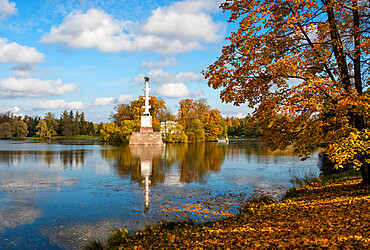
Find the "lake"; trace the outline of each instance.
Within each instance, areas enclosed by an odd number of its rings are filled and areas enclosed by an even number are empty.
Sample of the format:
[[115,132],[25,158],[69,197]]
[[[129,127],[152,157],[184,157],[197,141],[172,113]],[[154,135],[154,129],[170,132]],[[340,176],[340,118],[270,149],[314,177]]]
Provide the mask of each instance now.
[[320,172],[317,166],[317,151],[307,161],[302,161],[290,150],[271,152],[257,139],[237,140],[225,143],[169,144],[161,146],[102,145],[95,141],[55,141],[45,142],[34,140],[18,141],[0,140],[0,248],[15,249],[76,249],[84,245],[90,237],[108,237],[110,229],[125,228],[132,232],[144,229],[145,225],[167,221],[191,219],[198,221],[205,221],[225,217],[237,213],[242,203],[254,193],[271,195],[278,199],[291,186],[290,177]]

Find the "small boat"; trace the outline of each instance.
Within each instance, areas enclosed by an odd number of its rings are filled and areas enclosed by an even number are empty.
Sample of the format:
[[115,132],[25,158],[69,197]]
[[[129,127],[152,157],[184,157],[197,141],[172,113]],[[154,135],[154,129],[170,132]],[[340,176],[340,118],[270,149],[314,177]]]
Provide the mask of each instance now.
[[224,143],[228,143],[229,142],[229,138],[218,138],[212,141],[215,141],[213,142]]

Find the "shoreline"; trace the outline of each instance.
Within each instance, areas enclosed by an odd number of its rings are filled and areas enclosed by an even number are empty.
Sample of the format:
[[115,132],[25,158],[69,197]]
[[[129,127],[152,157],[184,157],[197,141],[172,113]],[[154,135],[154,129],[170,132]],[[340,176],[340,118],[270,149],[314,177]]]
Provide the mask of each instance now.
[[271,198],[264,196],[247,201],[240,213],[223,219],[210,222],[196,223],[192,221],[178,222],[170,222],[149,226],[144,230],[131,235],[127,230],[118,229],[111,233],[107,240],[91,239],[88,245],[83,249],[117,249],[121,247],[125,249],[158,248],[238,248],[320,248],[334,247],[339,248],[351,247],[357,249],[368,249],[370,245],[370,201],[369,186],[360,186],[361,176],[353,176],[343,173],[334,176],[324,177],[299,187],[290,189],[282,199],[276,202]]

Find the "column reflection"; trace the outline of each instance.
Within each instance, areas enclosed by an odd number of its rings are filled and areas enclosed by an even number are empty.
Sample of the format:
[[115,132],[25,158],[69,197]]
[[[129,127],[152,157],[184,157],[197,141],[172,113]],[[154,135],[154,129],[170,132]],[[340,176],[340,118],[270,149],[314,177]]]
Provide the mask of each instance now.
[[153,166],[152,168],[153,160],[154,158],[158,158],[161,156],[162,150],[162,146],[160,145],[130,145],[130,150],[132,157],[136,158],[140,158],[140,170],[142,181],[144,185],[144,195],[145,207],[144,211],[148,211],[149,209],[149,201],[150,203],[149,195],[150,191],[151,179],[153,176]]

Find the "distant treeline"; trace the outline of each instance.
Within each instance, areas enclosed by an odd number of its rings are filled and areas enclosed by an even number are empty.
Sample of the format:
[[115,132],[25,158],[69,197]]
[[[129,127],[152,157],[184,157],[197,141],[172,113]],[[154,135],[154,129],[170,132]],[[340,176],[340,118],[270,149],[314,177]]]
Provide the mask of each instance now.
[[86,121],[84,112],[80,113],[78,111],[74,112],[65,110],[61,114],[60,118],[56,118],[54,114],[50,112],[45,114],[44,118],[27,116],[16,116],[9,112],[0,114],[0,138],[10,138],[33,137],[50,138],[53,136],[58,136],[69,137],[79,135],[98,135],[99,127],[92,122]]
[[252,116],[249,114],[243,118],[229,117],[225,118],[225,122],[227,127],[227,133],[229,137],[239,138],[248,137],[254,137],[261,136],[261,131],[257,120],[252,119]]
[[[81,135],[100,136],[100,141],[115,141],[128,142],[132,131],[138,131],[140,128],[140,118],[142,114],[143,99],[141,96],[138,100],[134,101],[129,104],[124,104],[116,107],[116,112],[111,115],[113,122],[98,125],[85,120],[85,112],[82,113],[64,110],[58,119],[53,113],[49,112],[45,114],[44,118],[27,116],[16,116],[10,112],[0,114],[0,138],[15,138],[30,137],[51,138],[57,136],[68,137]],[[180,108],[176,116],[171,113],[165,106],[164,101],[152,97],[151,101],[153,121],[153,127],[155,131],[162,131],[165,142],[194,142],[209,141],[216,138],[223,138],[227,137],[239,138],[260,136],[261,134],[257,121],[254,121],[249,114],[243,118],[230,117],[222,118],[219,110],[210,108],[205,99],[194,100],[190,99],[180,100]],[[161,122],[165,122],[165,128],[161,127]],[[170,121],[175,123],[168,123]]]
[[[240,138],[260,135],[260,130],[257,122],[253,120],[249,114],[244,118],[223,118],[220,111],[211,107],[203,97],[197,100],[189,99],[184,99],[179,102],[179,109],[176,114],[172,114],[171,110],[167,108],[164,101],[156,98],[155,96],[151,96],[150,103],[151,107],[150,111],[152,118],[153,131],[161,131],[164,142],[196,142],[211,141],[220,138],[232,137],[236,138]],[[140,96],[138,100],[134,100],[128,104],[119,105],[115,107],[115,111],[111,115],[112,122],[103,124],[100,131],[100,140],[105,141],[124,142],[128,143],[130,140],[131,133],[140,130],[140,120],[143,113],[144,97]]]

